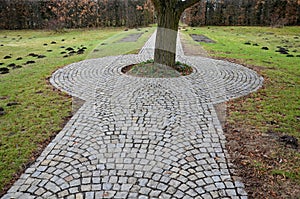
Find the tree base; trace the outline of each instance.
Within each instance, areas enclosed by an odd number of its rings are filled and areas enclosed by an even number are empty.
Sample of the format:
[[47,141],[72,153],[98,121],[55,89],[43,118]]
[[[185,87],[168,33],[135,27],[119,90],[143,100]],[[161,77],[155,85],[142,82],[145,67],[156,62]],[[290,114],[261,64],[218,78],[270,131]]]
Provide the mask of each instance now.
[[176,77],[185,76],[191,74],[193,71],[192,67],[189,66],[185,64],[178,62],[172,67],[160,64],[153,63],[153,60],[142,63],[136,64],[135,64],[127,66],[122,69],[123,74],[131,75],[136,77],[155,78],[172,78]]

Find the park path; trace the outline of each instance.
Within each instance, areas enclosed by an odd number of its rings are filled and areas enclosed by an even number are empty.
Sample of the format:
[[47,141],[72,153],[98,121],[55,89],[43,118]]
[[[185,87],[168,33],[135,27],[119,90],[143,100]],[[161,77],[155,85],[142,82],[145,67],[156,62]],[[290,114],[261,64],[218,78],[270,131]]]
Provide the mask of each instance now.
[[56,87],[85,102],[57,136],[48,146],[34,164],[29,167],[3,198],[69,198],[84,198],[88,199],[109,198],[160,198],[164,199],[173,198],[247,198],[243,183],[237,180],[232,174],[232,168],[225,146],[225,137],[213,105],[254,92],[262,85],[263,79],[253,71],[239,65],[223,61],[200,57],[183,55],[180,39],[178,42],[178,60],[193,66],[194,72],[189,76],[174,78],[143,78],[128,76],[122,73],[121,69],[125,66],[147,60],[153,57],[155,38],[154,34],[148,41],[138,55],[124,55],[88,60],[72,64],[56,71],[51,78],[51,83]]

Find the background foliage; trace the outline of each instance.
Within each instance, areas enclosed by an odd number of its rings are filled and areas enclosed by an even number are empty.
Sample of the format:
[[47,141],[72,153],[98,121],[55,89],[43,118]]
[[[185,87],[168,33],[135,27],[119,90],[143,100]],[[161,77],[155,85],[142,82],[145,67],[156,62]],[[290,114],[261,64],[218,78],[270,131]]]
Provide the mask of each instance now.
[[52,29],[73,28],[100,27],[113,27],[126,26],[130,28],[140,26],[144,26],[153,22],[153,10],[149,1],[141,0],[58,0],[47,0],[49,1],[41,0],[0,0],[0,18],[2,19],[0,22],[0,29],[40,29],[45,28]]
[[183,17],[185,22],[186,23],[191,26],[214,25],[242,25],[247,26],[251,25],[270,26],[296,25],[300,25],[300,0],[203,0],[198,3],[192,7],[188,9]]
[[[44,28],[58,30],[65,28],[107,27],[115,27],[126,26],[130,28],[147,25],[155,22],[155,15],[154,8],[150,0],[54,0],[0,0],[0,29],[42,29]],[[216,25],[251,25],[270,26],[300,25],[300,0],[202,0],[194,6],[186,10],[182,17],[184,22],[191,26]]]

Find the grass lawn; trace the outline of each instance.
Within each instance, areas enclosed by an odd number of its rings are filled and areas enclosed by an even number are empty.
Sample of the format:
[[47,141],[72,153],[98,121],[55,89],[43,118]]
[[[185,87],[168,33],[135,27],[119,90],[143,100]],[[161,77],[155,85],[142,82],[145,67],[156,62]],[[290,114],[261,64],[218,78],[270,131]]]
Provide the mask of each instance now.
[[[56,33],[48,31],[0,31],[0,68],[6,67],[10,69],[9,74],[0,74],[0,107],[4,108],[5,114],[0,117],[0,195],[15,176],[23,170],[27,164],[31,163],[41,150],[62,128],[65,120],[71,116],[72,99],[65,94],[57,91],[48,83],[48,79],[55,70],[68,64],[90,58],[94,58],[112,55],[135,53],[141,48],[155,28],[144,28],[146,29],[125,31],[121,29],[70,30],[64,33]],[[204,27],[200,28],[188,28],[188,31],[183,31],[191,43],[195,43],[187,34],[198,34],[205,35],[217,43],[200,43],[212,56],[227,59],[244,64],[258,71],[265,78],[264,87],[255,93],[228,103],[229,114],[227,120],[227,125],[232,127],[243,138],[241,132],[252,132],[254,137],[260,140],[268,138],[263,149],[254,144],[246,154],[241,153],[244,157],[239,167],[248,170],[256,175],[261,175],[261,180],[273,177],[274,185],[268,181],[255,185],[247,183],[248,190],[261,189],[265,186],[278,186],[286,193],[288,192],[277,179],[279,175],[281,183],[287,183],[286,179],[290,180],[299,187],[300,183],[300,159],[299,150],[288,148],[281,144],[276,148],[269,148],[278,144],[277,138],[286,134],[294,136],[300,140],[300,87],[300,57],[296,57],[300,54],[300,27],[287,27],[279,29],[260,27]],[[119,40],[132,34],[136,34],[144,32],[137,42],[128,42],[120,43]],[[243,148],[247,148],[252,138],[236,140]],[[289,56],[274,51],[279,50],[278,46],[289,50]],[[83,54],[77,53],[79,49],[85,49]],[[268,187],[265,192],[270,192],[269,197],[273,194]],[[36,61],[31,64],[23,64],[29,61]],[[267,198],[256,194],[257,198]],[[19,65],[23,68],[12,69]],[[45,55],[39,58],[34,55]],[[5,55],[12,58],[4,59]],[[292,190],[295,184],[290,184]],[[6,106],[9,102],[13,106]],[[65,50],[70,47],[74,50]],[[32,52],[32,56],[27,56]],[[271,139],[272,135],[275,139]]]
[[[0,74],[0,105],[4,110],[5,114],[0,117],[0,195],[15,176],[23,170],[27,165],[31,163],[41,150],[62,128],[64,123],[71,115],[72,101],[70,97],[63,93],[57,91],[48,83],[48,79],[55,70],[66,65],[86,59],[112,55],[126,54],[136,52],[143,46],[145,42],[154,30],[154,28],[141,28],[143,29],[125,31],[121,29],[68,30],[63,33],[57,33],[50,31],[8,31],[4,30],[0,31],[0,68],[9,68],[9,74]],[[118,43],[118,40],[135,33],[145,33],[135,42],[130,42]],[[95,54],[93,50],[100,47],[102,43],[105,43],[105,49],[101,49]],[[84,53],[78,53],[78,49],[83,49]],[[29,61],[33,61],[36,63],[26,64]],[[118,46],[127,46],[122,48]],[[22,66],[20,69],[16,66]],[[10,103],[11,106],[6,106]]]
[[[300,31],[300,27],[287,27],[281,28],[259,27],[213,27],[207,27],[195,28],[187,27],[187,30],[183,30],[184,37],[189,39],[189,43],[195,43],[188,34],[204,35],[217,43],[206,43],[198,42],[209,52],[210,56],[227,60],[243,64],[255,70],[265,78],[264,85],[259,91],[248,96],[228,102],[228,107],[227,126],[231,134],[236,136],[235,141],[240,144],[239,153],[248,158],[240,158],[239,167],[245,170],[248,170],[257,175],[255,179],[265,181],[260,185],[248,183],[250,193],[259,190],[263,193],[266,186],[275,187],[274,180],[278,185],[277,193],[269,193],[269,197],[279,197],[288,193],[281,193],[280,186],[289,180],[300,188],[300,150],[293,149],[288,145],[286,147],[278,141],[280,136],[287,135],[293,136],[300,141]],[[298,189],[296,195],[286,195],[286,197],[297,198],[300,194]],[[263,195],[249,194],[253,197],[266,197]],[[270,178],[269,182],[262,178]],[[242,137],[245,133],[249,137]],[[287,191],[283,187],[281,192]],[[295,192],[291,186],[291,192]],[[250,172],[246,175],[252,175]]]
[[[268,88],[263,90],[267,97],[263,100],[258,100],[248,99],[251,105],[256,105],[246,108],[252,110],[247,117],[254,120],[246,119],[252,125],[256,125],[257,122],[264,123],[263,128],[264,133],[274,125],[267,125],[272,123],[277,123],[276,131],[296,136],[300,139],[300,99],[300,47],[300,27],[273,28],[251,27],[208,27],[202,28],[192,29],[187,32],[190,34],[201,34],[207,36],[218,43],[211,44],[201,43],[214,57],[237,59],[242,63],[261,67],[260,74],[266,78],[266,86]],[[295,57],[287,57],[287,55],[276,52],[278,45],[289,50],[289,54]],[[260,108],[262,112],[259,116],[256,112],[256,108]],[[262,47],[266,47],[270,50],[262,50]],[[248,41],[251,45],[245,45]],[[253,44],[259,44],[255,47]]]

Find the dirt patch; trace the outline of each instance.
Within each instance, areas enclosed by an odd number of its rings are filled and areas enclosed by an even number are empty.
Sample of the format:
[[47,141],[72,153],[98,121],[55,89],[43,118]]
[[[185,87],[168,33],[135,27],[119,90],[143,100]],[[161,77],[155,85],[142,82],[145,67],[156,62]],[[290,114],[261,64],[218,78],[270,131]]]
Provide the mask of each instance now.
[[194,41],[198,42],[211,43],[216,43],[216,42],[209,38],[203,35],[191,34],[190,35]]
[[11,59],[13,57],[9,55],[6,56],[2,59]]
[[182,47],[185,55],[188,56],[196,56],[209,57],[209,56],[206,50],[203,49],[202,46],[197,43],[192,43],[187,40],[184,35],[181,35],[181,37]]
[[153,78],[168,78],[177,77],[181,76],[179,72],[172,68],[167,66],[159,66],[153,63],[146,63],[144,64],[139,64],[126,66],[126,67],[122,69],[122,72],[132,76],[138,77]]
[[9,73],[9,69],[7,67],[3,67],[1,68],[0,69],[0,74],[5,74]]
[[189,75],[193,72],[193,68],[185,64],[178,62],[173,66],[172,67],[154,63],[154,61],[152,60],[148,60],[148,61],[137,64],[133,64],[122,68],[122,72],[125,74],[138,77],[157,78],[170,78],[184,76]]
[[[295,165],[299,160],[295,154],[297,150],[288,147],[279,142],[279,135],[272,133],[264,134],[262,133],[254,127],[238,121],[230,122],[226,121],[224,131],[227,141],[226,147],[230,155],[232,163],[236,166],[235,171],[238,176],[242,178],[247,192],[250,198],[278,198],[282,199],[287,198],[299,198],[300,194],[300,184],[292,180],[284,173],[279,170],[285,169],[284,166],[288,162]],[[244,98],[243,99],[239,99],[227,103],[227,114],[231,114],[237,111],[239,111]]]
[[131,34],[125,37],[118,41],[118,43],[129,42],[135,42],[144,34],[142,33],[134,33],[136,34]]
[[[263,133],[256,127],[248,125],[243,121],[233,121],[225,120],[225,126],[223,128],[227,141],[226,147],[231,157],[231,161],[235,167],[235,174],[242,178],[245,185],[245,188],[250,198],[271,198],[282,199],[289,198],[296,199],[300,198],[300,183],[295,180],[293,180],[285,173],[281,171],[287,171],[287,170],[299,173],[299,167],[293,168],[298,164],[299,160],[300,146],[296,149],[292,146],[283,143],[281,137],[283,136],[270,131],[266,134]],[[253,98],[254,101],[259,97],[251,94],[249,95],[226,103],[226,117],[230,119],[230,115],[242,111],[244,115],[248,113],[242,109],[244,101],[248,98]],[[235,59],[231,59],[217,58],[243,65],[261,74],[261,72],[267,68],[250,65],[246,65]],[[219,109],[215,106],[218,116],[221,114]],[[265,85],[270,80],[265,76]],[[263,87],[258,93],[258,95],[261,91],[263,96]]]

